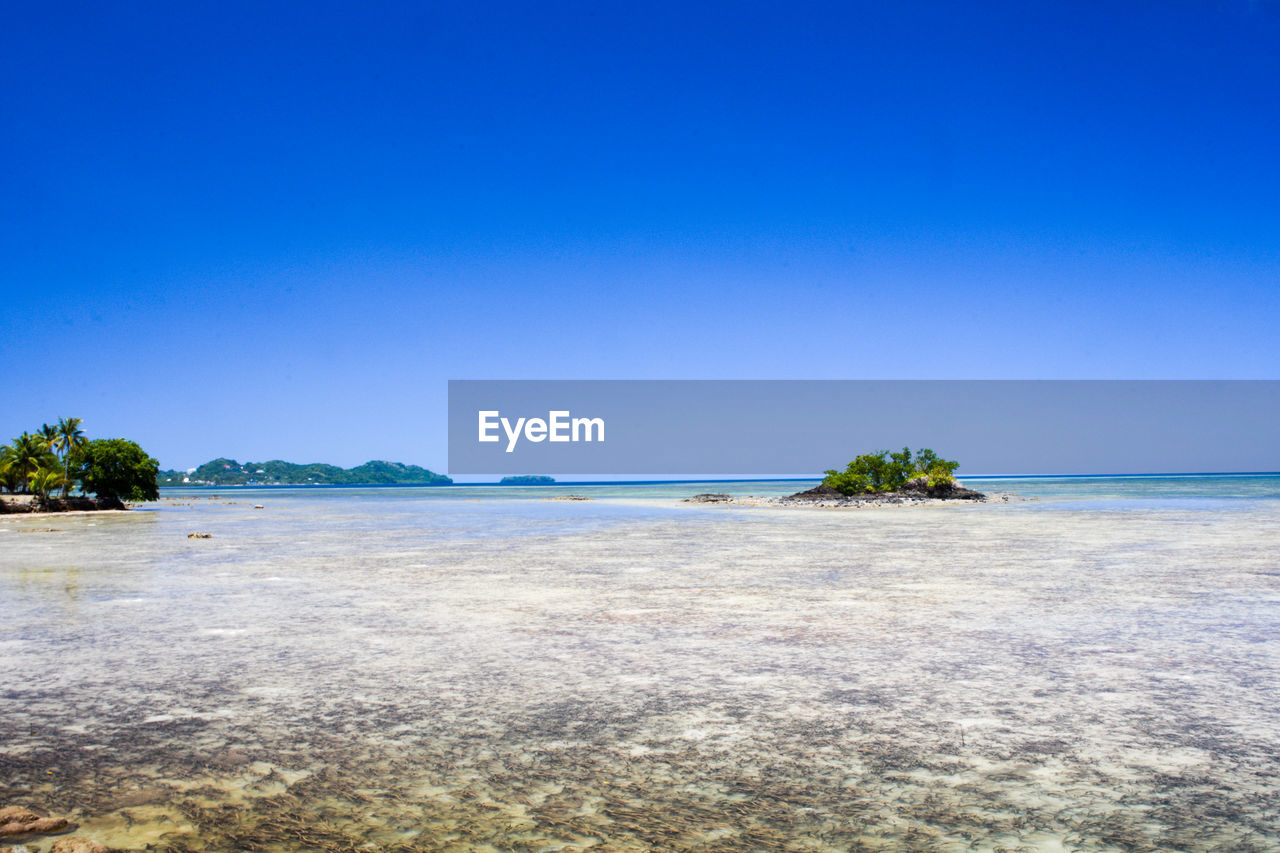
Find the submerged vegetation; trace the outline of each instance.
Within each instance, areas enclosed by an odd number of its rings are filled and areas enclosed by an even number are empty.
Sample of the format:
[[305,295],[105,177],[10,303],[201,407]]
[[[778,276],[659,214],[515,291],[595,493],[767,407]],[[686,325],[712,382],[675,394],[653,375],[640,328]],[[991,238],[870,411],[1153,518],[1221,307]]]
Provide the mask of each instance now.
[[81,418],[61,418],[56,425],[45,424],[35,433],[25,432],[0,449],[0,487],[9,493],[31,495],[39,508],[51,508],[54,493],[60,492],[63,500],[69,498],[74,488],[107,502],[153,500],[157,499],[156,478],[159,464],[134,442],[126,439],[87,439],[81,427]]
[[901,452],[882,451],[859,455],[849,463],[844,471],[827,470],[822,484],[846,495],[871,494],[899,491],[911,483],[930,489],[945,489],[955,483],[954,473],[960,463],[941,458],[931,449],[921,449],[913,456],[909,447],[904,447]]
[[[1273,657],[1256,641],[1274,633],[1274,555],[1280,544],[1280,502],[1261,498],[1244,511],[1196,503],[1174,512],[1095,512],[1052,503],[1035,512],[874,512],[856,520],[830,512],[700,514],[677,526],[666,506],[628,513],[578,506],[591,525],[549,527],[544,503],[513,504],[498,517],[481,502],[440,513],[423,493],[371,510],[282,495],[267,513],[253,516],[208,499],[136,524],[103,525],[74,535],[0,534],[0,591],[14,668],[0,722],[0,779],[8,800],[84,821],[112,850],[421,853],[488,851],[649,851],[834,853],[838,851],[1280,851]],[[235,540],[218,533],[210,547],[187,547],[186,533],[208,524],[236,524]],[[1205,566],[1229,567],[1207,585]]]

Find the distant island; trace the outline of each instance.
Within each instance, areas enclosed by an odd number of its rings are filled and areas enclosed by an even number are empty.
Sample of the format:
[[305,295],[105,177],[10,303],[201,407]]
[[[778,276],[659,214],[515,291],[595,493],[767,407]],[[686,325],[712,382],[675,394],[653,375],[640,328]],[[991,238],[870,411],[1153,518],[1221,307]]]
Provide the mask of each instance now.
[[232,459],[218,458],[188,471],[166,470],[158,472],[157,483],[162,486],[312,485],[364,485],[387,484],[422,485],[447,485],[453,482],[450,478],[415,465],[379,460],[370,461],[349,469],[321,463],[299,464],[279,460],[240,463]]
[[499,483],[501,485],[550,485],[556,483],[555,479],[549,476],[541,475],[521,475],[517,476],[507,476],[502,478]]

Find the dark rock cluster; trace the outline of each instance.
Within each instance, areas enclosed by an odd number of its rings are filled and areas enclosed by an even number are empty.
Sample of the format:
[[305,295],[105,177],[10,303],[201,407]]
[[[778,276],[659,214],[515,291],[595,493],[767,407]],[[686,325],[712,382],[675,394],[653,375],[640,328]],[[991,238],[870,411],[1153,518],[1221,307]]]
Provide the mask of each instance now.
[[65,498],[51,497],[44,501],[35,499],[25,500],[0,500],[0,514],[15,514],[39,512],[89,511],[100,510],[126,510],[125,504],[117,498],[97,498],[82,496]]
[[896,491],[847,495],[832,487],[824,484],[792,495],[782,500],[786,502],[845,502],[862,504],[871,503],[900,503],[924,499],[985,501],[985,494],[964,487],[956,481],[930,487],[923,476],[909,481]]

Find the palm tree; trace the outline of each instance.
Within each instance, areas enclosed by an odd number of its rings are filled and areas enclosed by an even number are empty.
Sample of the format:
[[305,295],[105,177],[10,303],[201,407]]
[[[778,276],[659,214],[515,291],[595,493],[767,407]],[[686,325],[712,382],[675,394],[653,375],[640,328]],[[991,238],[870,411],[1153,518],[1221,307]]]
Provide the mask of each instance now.
[[23,431],[22,435],[12,441],[9,450],[10,459],[9,467],[16,472],[24,490],[25,490],[32,473],[46,463],[56,462],[43,435],[33,434]]
[[12,492],[16,492],[19,487],[19,481],[14,463],[15,459],[10,445],[0,446],[0,485]]
[[61,454],[64,466],[62,489],[64,498],[69,495],[72,483],[70,472],[70,463],[72,454],[86,443],[84,434],[80,427],[82,419],[74,418],[60,418],[55,430],[56,435],[52,443],[54,448]]
[[63,486],[64,482],[63,475],[57,471],[47,468],[41,467],[32,472],[29,476],[28,482],[31,490],[35,495],[38,503],[42,508],[47,506],[50,492]]

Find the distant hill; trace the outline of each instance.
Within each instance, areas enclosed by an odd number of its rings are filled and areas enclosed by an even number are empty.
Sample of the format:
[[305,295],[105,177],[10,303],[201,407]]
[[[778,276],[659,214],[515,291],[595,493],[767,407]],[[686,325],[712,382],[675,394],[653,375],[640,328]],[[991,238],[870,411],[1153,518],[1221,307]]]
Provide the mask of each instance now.
[[502,478],[499,484],[504,485],[548,485],[555,484],[555,479],[549,476],[541,475],[520,475],[516,476],[506,476]]
[[203,464],[191,472],[171,470],[160,471],[156,480],[160,486],[203,485],[229,486],[240,485],[351,485],[384,484],[444,485],[453,483],[450,478],[418,466],[379,460],[371,461],[349,469],[320,463],[300,464],[275,460],[257,463],[247,462],[242,464],[232,459],[220,458]]

